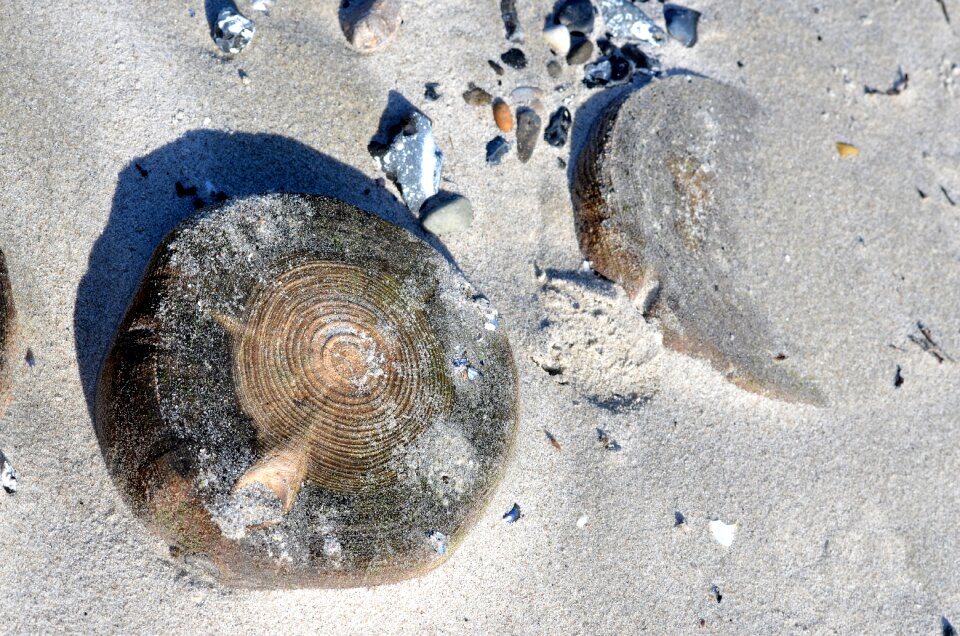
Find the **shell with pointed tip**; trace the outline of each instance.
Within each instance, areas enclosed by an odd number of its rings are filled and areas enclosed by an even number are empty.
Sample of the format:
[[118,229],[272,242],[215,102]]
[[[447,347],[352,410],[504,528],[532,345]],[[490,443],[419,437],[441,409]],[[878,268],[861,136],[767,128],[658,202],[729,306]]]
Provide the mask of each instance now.
[[655,82],[610,105],[595,125],[574,169],[573,198],[580,248],[600,274],[622,285],[647,315],[660,319],[666,347],[706,359],[738,387],[779,399],[820,403],[823,399],[817,388],[778,354],[786,348],[769,319],[740,289],[737,279],[738,242],[752,210],[752,180],[762,173],[753,162],[756,149],[752,127],[761,112],[755,100],[740,90],[704,78],[678,77]]
[[137,512],[179,552],[201,560],[225,583],[249,587],[335,586],[372,585],[420,575],[448,558],[485,506],[508,460],[516,428],[517,379],[508,342],[492,308],[439,253],[398,227],[335,199],[301,195],[271,195],[240,200],[199,214],[176,229],[157,250],[104,363],[97,397],[97,427],[105,457],[117,483]]

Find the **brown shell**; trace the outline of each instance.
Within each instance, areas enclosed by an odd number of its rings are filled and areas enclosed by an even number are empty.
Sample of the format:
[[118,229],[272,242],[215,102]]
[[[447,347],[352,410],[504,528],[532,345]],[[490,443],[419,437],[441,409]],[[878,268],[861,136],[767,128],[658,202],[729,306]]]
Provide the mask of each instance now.
[[508,460],[516,429],[517,380],[509,344],[490,307],[439,253],[398,227],[334,199],[301,195],[271,195],[240,200],[200,214],[177,228],[157,250],[104,363],[97,398],[97,429],[108,465],[123,493],[147,523],[193,562],[200,558],[225,583],[254,587],[371,585],[416,576],[446,559],[484,508]]
[[751,181],[759,172],[752,159],[755,153],[752,125],[761,114],[757,103],[743,91],[703,78],[678,77],[657,81],[609,106],[596,124],[575,166],[573,201],[581,250],[599,273],[621,285],[649,316],[659,319],[666,347],[705,359],[739,387],[775,398],[819,403],[823,400],[817,388],[778,354],[791,348],[781,341],[774,326],[739,289],[735,265],[740,225],[748,222],[754,204]]
[[11,371],[14,355],[13,351],[15,332],[15,313],[9,276],[4,255],[0,250],[0,416],[9,404],[11,397]]

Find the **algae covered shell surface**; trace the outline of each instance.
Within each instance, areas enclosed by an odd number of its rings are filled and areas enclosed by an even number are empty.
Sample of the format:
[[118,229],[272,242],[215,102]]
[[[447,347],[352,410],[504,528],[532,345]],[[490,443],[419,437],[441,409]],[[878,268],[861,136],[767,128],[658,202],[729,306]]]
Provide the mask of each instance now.
[[516,430],[518,382],[509,344],[492,307],[437,251],[402,229],[334,198],[287,194],[253,197],[201,212],[175,229],[157,249],[101,369],[96,408],[97,433],[111,474],[133,509],[181,555],[201,564],[223,583],[248,587],[355,586],[396,581],[426,572],[448,558],[483,510],[509,459]]
[[15,313],[9,275],[4,254],[0,250],[0,416],[8,405],[11,398],[11,369],[13,357],[13,345],[15,326]]
[[763,113],[755,100],[743,91],[706,78],[679,76],[655,82],[610,105],[597,121],[575,166],[572,193],[580,248],[600,274],[622,285],[644,312],[660,322],[665,347],[705,359],[737,386],[772,398],[822,404],[819,389],[780,353],[789,348],[770,319],[743,289],[738,276],[739,255],[745,248],[744,230],[750,230],[759,190],[753,180],[761,177],[754,126]]

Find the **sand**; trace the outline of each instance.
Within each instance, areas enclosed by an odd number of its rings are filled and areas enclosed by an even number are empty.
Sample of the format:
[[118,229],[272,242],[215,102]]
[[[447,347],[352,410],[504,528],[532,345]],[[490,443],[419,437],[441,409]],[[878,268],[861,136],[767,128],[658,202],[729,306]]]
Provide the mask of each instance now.
[[[702,74],[747,90],[765,109],[763,201],[740,239],[740,284],[797,345],[791,355],[815,378],[829,405],[817,407],[769,401],[732,386],[707,364],[663,349],[657,329],[605,291],[601,303],[615,319],[594,327],[586,314],[568,320],[550,276],[580,295],[600,293],[578,278],[581,266],[562,151],[540,144],[529,164],[511,156],[495,169],[484,164],[484,144],[496,134],[489,110],[467,106],[460,96],[470,81],[504,96],[517,85],[573,84],[547,98],[548,111],[572,95],[575,151],[600,108],[625,89],[587,92],[571,69],[556,83],[544,72],[549,53],[538,36],[550,2],[519,2],[530,65],[497,78],[486,63],[507,49],[497,2],[406,0],[399,40],[366,58],[346,50],[337,22],[337,3],[280,0],[269,17],[260,17],[255,43],[236,60],[222,60],[213,48],[207,18],[220,4],[65,1],[5,5],[0,36],[0,244],[7,256],[19,315],[20,351],[33,350],[35,367],[17,362],[13,403],[0,422],[0,446],[18,470],[19,492],[0,496],[0,631],[11,633],[228,633],[233,632],[443,634],[802,633],[941,633],[944,618],[959,624],[960,364],[938,361],[908,339],[922,320],[946,352],[960,359],[960,206],[960,88],[960,2],[924,2],[691,1],[704,14],[697,47],[664,46],[663,67]],[[430,242],[453,260],[502,313],[521,378],[521,417],[516,455],[489,509],[451,561],[419,580],[371,589],[255,592],[219,588],[184,568],[126,507],[106,471],[89,413],[97,367],[154,246],[194,205],[175,191],[175,182],[233,196],[283,189],[333,194],[415,230],[367,151],[385,108],[405,99],[430,116],[446,158],[444,188],[469,196],[477,216],[470,231]],[[571,343],[564,373],[551,375],[541,365],[553,340]],[[910,82],[901,96],[865,95],[864,86],[889,87],[901,65]],[[637,379],[637,400],[607,400],[624,388],[617,364]],[[738,527],[730,547],[718,543],[708,525],[716,519]],[[619,453],[596,447],[598,426],[621,444]],[[856,144],[860,156],[840,160],[835,142]],[[584,343],[599,328],[608,347],[597,353]],[[439,82],[440,101],[423,100],[424,83]],[[516,501],[524,514],[514,525],[500,520]]]

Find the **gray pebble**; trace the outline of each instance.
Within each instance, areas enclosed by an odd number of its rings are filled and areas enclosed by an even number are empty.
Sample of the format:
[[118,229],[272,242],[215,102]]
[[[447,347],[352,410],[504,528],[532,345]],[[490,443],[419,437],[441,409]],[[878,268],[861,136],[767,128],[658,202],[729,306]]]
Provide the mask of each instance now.
[[435,235],[449,234],[459,232],[467,229],[471,226],[474,214],[471,203],[467,198],[455,194],[439,193],[424,203],[420,217],[420,222],[425,230]]
[[518,157],[521,163],[526,163],[531,157],[536,146],[540,133],[542,123],[539,115],[531,108],[524,107],[517,110],[516,119],[516,133],[518,152]]
[[571,65],[581,65],[587,63],[593,54],[594,48],[593,44],[589,39],[584,38],[575,40],[571,47],[571,49],[567,56],[567,62]]
[[559,62],[555,60],[551,60],[547,65],[547,71],[551,78],[559,78],[562,73],[562,66]]
[[695,10],[677,5],[666,4],[663,11],[667,29],[671,37],[678,41],[688,48],[694,46],[697,40],[697,31],[698,21],[701,14]]

